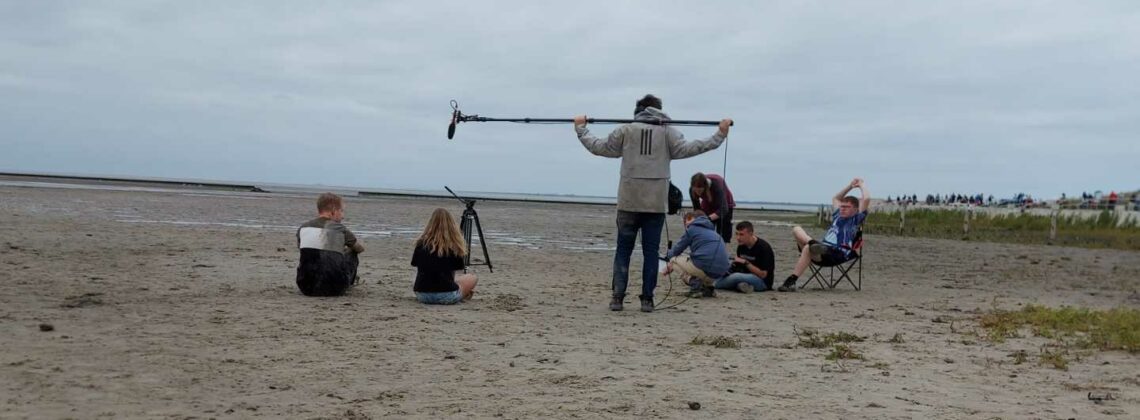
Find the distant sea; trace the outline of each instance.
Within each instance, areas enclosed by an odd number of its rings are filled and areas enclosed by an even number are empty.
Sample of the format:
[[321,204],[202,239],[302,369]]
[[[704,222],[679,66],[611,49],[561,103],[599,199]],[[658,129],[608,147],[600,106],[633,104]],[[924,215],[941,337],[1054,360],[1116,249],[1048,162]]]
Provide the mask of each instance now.
[[[132,177],[77,174],[0,172],[0,186],[25,186],[51,188],[73,188],[111,190],[164,191],[163,185],[174,188],[197,187],[201,188],[244,191],[255,191],[265,193],[308,194],[323,192],[333,192],[346,196],[371,196],[452,197],[445,189],[431,190],[335,186],[312,184],[290,184],[148,177]],[[484,200],[612,205],[616,204],[616,197],[591,196],[567,194],[518,193],[458,190],[452,188],[460,197]],[[737,209],[807,212],[815,212],[821,204],[736,200]]]

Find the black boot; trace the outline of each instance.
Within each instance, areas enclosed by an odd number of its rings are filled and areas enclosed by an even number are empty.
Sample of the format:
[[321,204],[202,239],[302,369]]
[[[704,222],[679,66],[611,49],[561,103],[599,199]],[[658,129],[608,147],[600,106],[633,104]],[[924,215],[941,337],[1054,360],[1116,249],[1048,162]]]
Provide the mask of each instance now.
[[611,311],[623,311],[623,303],[624,297],[613,297],[609,307]]
[[794,275],[790,275],[778,289],[779,292],[792,292],[796,291],[796,282],[799,278],[793,274]]
[[653,312],[654,308],[654,305],[652,297],[639,296],[641,304],[640,310],[643,312]]
[[703,286],[702,291],[702,297],[714,297],[716,296],[715,289],[713,286]]

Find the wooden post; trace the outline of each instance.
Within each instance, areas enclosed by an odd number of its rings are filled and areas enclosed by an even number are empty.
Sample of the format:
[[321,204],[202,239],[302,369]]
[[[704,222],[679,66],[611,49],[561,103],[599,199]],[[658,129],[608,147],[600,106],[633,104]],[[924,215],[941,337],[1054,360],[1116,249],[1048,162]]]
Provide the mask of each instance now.
[[907,209],[907,205],[904,203],[901,207],[900,216],[900,220],[899,231],[901,235],[904,232],[905,226],[906,213]]
[[1057,228],[1057,224],[1060,211],[1059,209],[1054,211],[1051,218],[1051,225],[1049,237],[1050,242],[1054,242],[1056,238]]
[[967,211],[963,214],[965,214],[964,229],[964,234],[967,235],[969,234],[970,226],[970,221],[973,210],[972,206],[968,206]]

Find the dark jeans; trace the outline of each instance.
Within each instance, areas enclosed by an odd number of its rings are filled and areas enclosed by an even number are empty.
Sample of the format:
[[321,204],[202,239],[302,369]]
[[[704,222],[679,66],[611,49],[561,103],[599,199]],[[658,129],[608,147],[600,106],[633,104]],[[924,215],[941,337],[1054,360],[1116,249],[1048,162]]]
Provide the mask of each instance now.
[[301,262],[298,267],[297,284],[302,293],[307,296],[337,296],[342,295],[352,286],[356,276],[359,264],[358,253],[350,252],[342,255],[338,253],[313,249],[301,249]]
[[628,284],[630,260],[639,230],[641,232],[643,257],[642,278],[642,298],[652,298],[656,287],[659,263],[658,257],[662,230],[665,220],[665,213],[651,213],[629,212],[619,210],[616,219],[617,229],[617,247],[614,259],[612,287],[614,297],[624,298]]
[[731,208],[721,212],[715,224],[715,227],[718,234],[720,234],[725,243],[730,243],[734,235],[733,216],[733,209]]

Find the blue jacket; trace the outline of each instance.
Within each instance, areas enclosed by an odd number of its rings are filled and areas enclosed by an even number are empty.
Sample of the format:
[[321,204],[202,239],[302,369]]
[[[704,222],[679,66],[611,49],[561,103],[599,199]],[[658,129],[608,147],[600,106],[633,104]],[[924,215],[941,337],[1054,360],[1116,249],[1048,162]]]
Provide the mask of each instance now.
[[706,216],[700,216],[691,223],[675,245],[666,255],[667,259],[680,255],[686,248],[690,248],[690,256],[693,263],[710,277],[716,279],[726,275],[730,267],[730,261],[722,237],[716,232],[712,223]]

